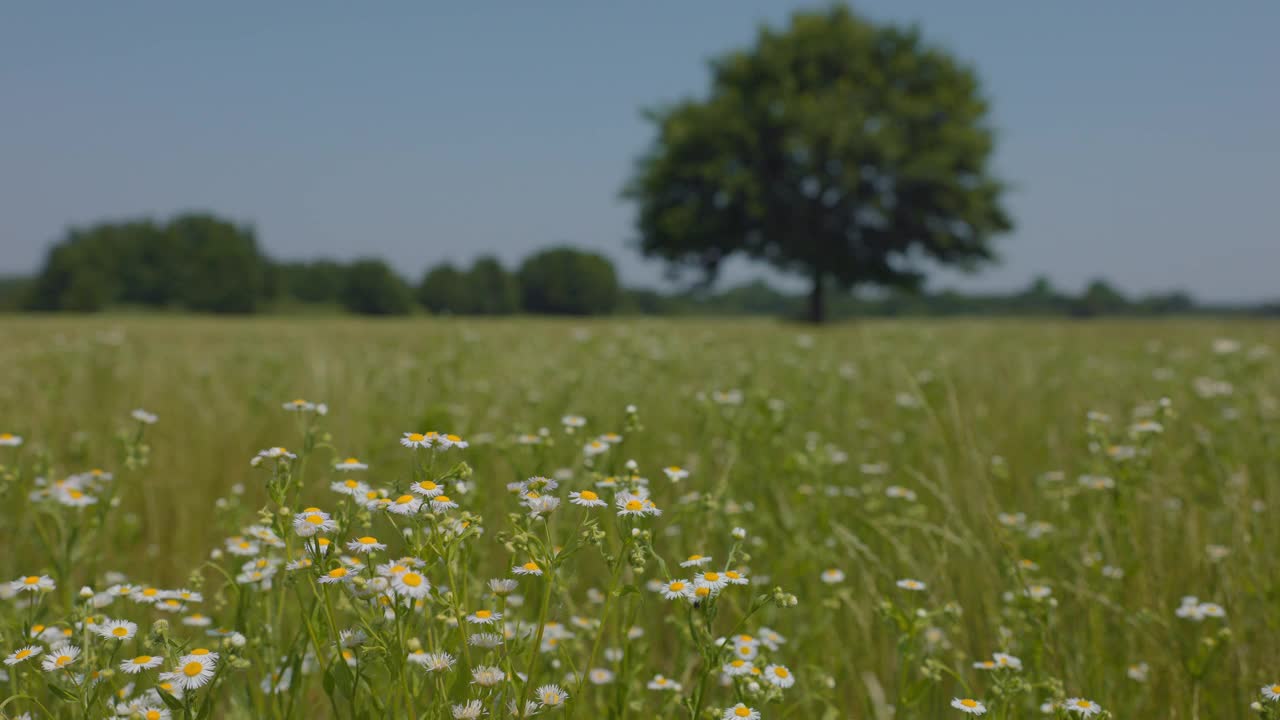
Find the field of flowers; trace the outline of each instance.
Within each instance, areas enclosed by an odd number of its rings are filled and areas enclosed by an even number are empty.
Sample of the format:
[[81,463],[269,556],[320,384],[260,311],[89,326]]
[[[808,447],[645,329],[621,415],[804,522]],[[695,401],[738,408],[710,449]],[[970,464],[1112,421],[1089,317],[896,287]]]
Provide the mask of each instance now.
[[765,323],[136,318],[0,319],[0,657],[0,718],[725,718],[816,720],[938,718],[1280,718],[1280,327],[1258,323],[871,323],[819,329]]

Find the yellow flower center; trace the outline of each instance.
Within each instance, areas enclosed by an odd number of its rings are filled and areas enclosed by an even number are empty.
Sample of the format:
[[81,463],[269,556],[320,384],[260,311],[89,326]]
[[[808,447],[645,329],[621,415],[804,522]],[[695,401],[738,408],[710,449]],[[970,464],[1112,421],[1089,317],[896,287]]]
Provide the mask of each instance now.
[[642,510],[644,506],[642,502],[638,500],[633,499],[626,502],[625,509],[629,511],[638,511]]
[[699,597],[706,597],[710,595],[710,588],[706,587],[700,587],[695,590],[695,594]]
[[55,663],[56,667],[61,667],[72,661],[71,656],[67,655],[61,655],[56,658]]
[[46,626],[42,625],[36,625],[31,628],[31,632],[34,634],[42,633]]
[[344,485],[348,488],[354,489],[359,485],[358,481],[352,479],[348,479],[344,481]]
[[492,615],[491,611],[485,610],[480,610],[475,612],[475,616],[479,619],[489,619]]
[[68,494],[71,499],[80,499],[84,497],[84,494],[77,490],[73,489],[68,491]]
[[334,578],[341,578],[346,576],[348,572],[346,568],[342,567],[338,567],[333,569],[334,570],[329,571],[328,576]]
[[410,433],[407,438],[412,442],[422,442],[425,438],[424,434],[416,433]]
[[419,483],[419,488],[425,491],[434,491],[438,486],[433,481],[425,480]]
[[153,597],[157,595],[159,591],[155,588],[148,588],[143,590],[142,594],[147,597]]
[[405,572],[401,577],[401,581],[402,583],[411,587],[416,587],[420,586],[423,580],[422,576],[414,572]]
[[1094,704],[1087,700],[1078,700],[1075,704],[1078,708],[1086,709],[1091,708]]
[[409,504],[414,500],[414,496],[406,494],[397,498],[395,502],[399,505]]
[[539,566],[534,562],[530,561],[525,563],[522,567],[526,570],[532,572],[540,570]]
[[204,664],[197,661],[191,661],[183,666],[182,671],[187,677],[194,677],[203,672],[205,668]]
[[736,668],[742,668],[746,663],[746,661],[738,659],[731,662],[731,665]]
[[313,513],[306,516],[306,521],[311,524],[316,525],[320,525],[325,522],[325,518],[321,515]]
[[120,626],[112,629],[112,635],[116,637],[126,637],[129,632],[127,627]]
[[365,536],[358,539],[358,542],[365,545],[371,545],[377,543],[377,538],[370,536]]
[[15,656],[16,659],[21,660],[26,658],[32,654],[32,651],[29,649],[24,649],[17,652]]
[[147,711],[145,715],[146,720],[161,720],[162,716],[159,710],[152,709]]
[[172,692],[174,685],[170,682],[166,682],[159,684],[159,688],[168,692]]
[[967,698],[960,700],[960,704],[967,708],[974,708],[978,705],[977,701]]
[[789,677],[789,672],[786,668],[782,667],[777,667],[774,672],[777,676],[781,678],[785,678]]
[[709,572],[704,574],[704,579],[708,582],[718,582],[720,578],[719,573],[713,572]]
[[683,582],[677,581],[669,584],[669,589],[673,591],[679,591],[683,590],[687,585]]
[[453,442],[457,442],[461,440],[459,436],[452,434],[448,434],[444,436],[448,441]]
[[595,492],[588,490],[583,490],[579,495],[581,499],[589,501],[594,501],[598,500],[598,496]]
[[701,560],[703,556],[699,555],[700,554],[697,554],[689,556],[688,561],[692,562]]
[[139,665],[143,665],[149,663],[153,657],[146,655],[142,655],[134,658],[133,663]]
[[750,717],[750,709],[744,706],[740,705],[734,709],[734,715],[738,717]]
[[197,648],[192,650],[190,654],[200,656],[204,655],[208,655],[210,651],[206,648]]
[[357,458],[353,457],[349,457],[345,459],[344,464],[358,464],[359,462]]
[[441,495],[433,499],[433,502],[442,504],[446,503],[450,503],[451,501],[449,497],[444,495]]
[[40,576],[29,576],[24,579],[24,584],[28,585],[32,585],[37,584],[40,580]]
[[738,579],[741,577],[740,574],[735,571],[727,571],[725,574],[727,578],[734,579]]

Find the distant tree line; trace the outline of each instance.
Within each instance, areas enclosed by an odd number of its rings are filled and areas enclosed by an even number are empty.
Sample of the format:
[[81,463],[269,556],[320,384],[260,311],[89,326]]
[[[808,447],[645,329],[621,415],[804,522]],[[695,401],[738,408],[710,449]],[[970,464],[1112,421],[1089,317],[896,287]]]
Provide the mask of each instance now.
[[561,246],[536,252],[510,272],[496,258],[483,256],[464,269],[445,263],[429,269],[416,285],[407,281],[386,262],[368,257],[351,261],[276,262],[261,251],[253,228],[207,214],[190,212],[161,223],[150,219],[100,223],[84,228],[73,228],[50,249],[43,266],[34,278],[0,278],[0,308],[45,311],[95,312],[110,308],[128,307],[238,314],[295,309],[301,306],[325,306],[368,315],[398,315],[425,309],[434,313],[497,315],[519,313],[585,315],[614,313],[622,295],[614,265],[601,255]]
[[[563,246],[535,252],[510,271],[496,257],[479,256],[467,267],[444,262],[427,270],[414,285],[381,260],[280,262],[263,255],[252,228],[207,214],[190,213],[162,222],[146,219],[102,223],[72,230],[48,252],[44,265],[34,277],[0,277],[0,310],[93,312],[116,308],[144,308],[214,313],[298,312],[311,308],[375,315],[396,315],[425,311],[435,314],[472,315],[546,314],[591,315],[616,313],[637,315],[757,315],[799,318],[809,312],[810,295],[783,291],[760,279],[716,292],[705,289],[665,293],[649,289],[620,287],[614,265],[604,256]],[[1248,306],[1203,306],[1183,291],[1130,297],[1100,278],[1075,295],[1058,289],[1041,276],[1020,292],[979,294],[954,291],[891,290],[878,294],[834,293],[827,308],[831,317],[972,315],[1097,317],[1243,313],[1280,316],[1280,302]]]

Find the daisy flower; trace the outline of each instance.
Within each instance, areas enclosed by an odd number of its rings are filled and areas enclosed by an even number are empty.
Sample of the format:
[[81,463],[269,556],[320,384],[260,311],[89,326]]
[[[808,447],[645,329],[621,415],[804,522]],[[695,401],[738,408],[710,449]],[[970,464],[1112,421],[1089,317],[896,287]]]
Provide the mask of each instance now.
[[925,583],[917,580],[906,578],[908,579],[900,579],[895,583],[898,588],[912,591],[923,592],[926,588]]
[[542,707],[555,707],[563,705],[568,698],[568,693],[562,688],[557,685],[551,684],[538,687],[536,692]]
[[671,482],[677,482],[689,476],[689,472],[681,467],[679,466],[670,466],[663,469],[664,472]]
[[62,644],[52,648],[42,662],[42,666],[45,671],[51,672],[63,669],[75,662],[81,652],[79,648],[73,645],[67,644]]
[[379,542],[377,538],[370,536],[364,536],[347,542],[347,548],[354,552],[366,554],[387,549],[386,545]]
[[611,671],[605,668],[594,668],[588,673],[588,677],[592,684],[601,685],[612,683],[615,678],[615,674]]
[[143,670],[155,668],[163,662],[163,658],[158,656],[142,655],[121,662],[119,667],[125,674],[136,674],[142,672]]
[[342,471],[364,471],[368,469],[368,465],[361,462],[355,457],[349,457],[334,465],[335,470]]
[[477,633],[468,636],[468,644],[479,647],[490,649],[495,648],[503,644],[504,640],[504,636],[497,633]]
[[542,575],[542,570],[538,564],[532,561],[528,561],[522,565],[514,566],[512,572],[517,575],[534,575],[538,576]]
[[427,653],[425,657],[421,659],[419,664],[427,670],[434,672],[441,672],[449,670],[455,662],[455,657],[446,652],[438,652],[434,653]]
[[158,416],[143,409],[138,409],[131,411],[131,417],[135,420],[144,424],[155,424],[158,420]]
[[330,488],[333,492],[354,497],[359,497],[365,495],[369,490],[368,486],[362,482],[349,478],[341,481],[336,481],[330,484]]
[[464,704],[455,705],[451,706],[451,715],[454,720],[473,720],[482,716],[485,712],[481,701],[474,699]]
[[200,613],[193,613],[183,618],[181,622],[184,626],[193,627],[209,627],[212,623],[212,619]]
[[1022,662],[1018,657],[1003,653],[994,653],[993,658],[994,662],[997,667],[1018,671],[1022,670]]
[[695,554],[688,557],[688,559],[680,563],[680,567],[699,567],[711,563],[713,557]]
[[155,706],[146,706],[138,709],[138,716],[144,720],[171,720],[171,713],[169,709]]
[[979,701],[969,698],[952,698],[951,707],[958,709],[965,713],[979,716],[985,714],[987,711],[986,707]]
[[403,433],[400,443],[405,447],[414,449],[418,448],[426,448],[431,446],[432,439],[425,434],[414,432]]
[[326,584],[349,583],[354,579],[347,567],[339,566],[327,572],[319,577],[319,583]]
[[165,674],[166,678],[185,690],[192,690],[200,688],[209,682],[213,677],[216,660],[206,655],[190,655],[182,657],[180,667],[169,673]]
[[619,516],[639,516],[649,514],[650,511],[645,502],[645,498],[628,492],[621,492],[616,496],[615,501]]
[[501,613],[494,612],[487,610],[479,610],[467,616],[466,620],[474,624],[491,624],[499,621],[503,618]]
[[33,659],[41,655],[43,648],[37,645],[31,645],[19,649],[7,656],[3,662],[7,665],[12,666],[29,659]]
[[264,460],[284,458],[288,460],[296,459],[296,455],[283,447],[273,447],[261,451],[253,458],[250,460],[250,464],[255,467],[262,463]]
[[741,703],[726,709],[721,716],[723,720],[760,720],[761,714],[756,710]]
[[102,624],[96,626],[92,629],[103,638],[119,640],[127,640],[134,637],[138,628],[135,623],[125,620],[110,620]]
[[722,573],[711,571],[707,571],[694,576],[693,580],[696,587],[706,587],[711,588],[714,592],[718,592],[724,588],[729,584],[728,578]]
[[661,585],[659,591],[666,600],[676,600],[686,598],[691,594],[692,589],[689,583],[684,580],[672,580]]
[[746,585],[750,583],[749,579],[737,571],[729,570],[723,573],[724,577],[729,584],[738,585]]
[[410,491],[418,495],[429,498],[433,498],[442,495],[444,491],[444,487],[430,480],[424,480],[410,485]]
[[473,683],[485,687],[491,687],[503,681],[506,677],[504,671],[495,666],[477,666],[472,671]]
[[487,585],[492,592],[497,595],[505,595],[510,593],[517,589],[518,585],[517,581],[511,579],[501,578],[493,578],[488,581]]
[[583,453],[588,457],[593,457],[601,454],[609,449],[611,445],[598,439],[586,443],[583,447]]
[[1098,704],[1083,698],[1073,697],[1066,700],[1063,706],[1070,712],[1077,714],[1083,717],[1089,717],[1101,713],[1102,709]]
[[841,569],[831,568],[822,572],[820,578],[823,583],[828,584],[837,584],[843,582],[845,579],[845,574]]
[[406,596],[417,600],[424,597],[430,592],[430,583],[423,575],[415,570],[407,570],[391,577],[391,587],[397,595]]
[[29,592],[45,592],[55,590],[55,584],[52,578],[46,575],[33,575],[21,577],[9,583],[10,589],[14,592],[28,591]]
[[422,501],[413,495],[409,494],[402,494],[393,501],[386,505],[385,509],[390,513],[404,515],[416,514],[421,507]]
[[577,505],[585,507],[604,507],[607,503],[600,498],[598,494],[590,490],[584,490],[569,493],[570,502]]
[[451,500],[447,495],[438,495],[429,499],[429,506],[432,512],[442,512],[451,509],[459,508],[459,504]]
[[1261,687],[1261,693],[1266,700],[1273,702],[1280,700],[1280,683],[1272,684],[1272,685]]
[[295,515],[293,522],[294,532],[301,537],[311,537],[315,535],[332,532],[337,529],[337,523],[325,512],[313,507]]
[[681,684],[667,678],[661,674],[656,674],[653,679],[647,683],[647,688],[651,690],[665,690],[679,692],[682,688]]
[[444,449],[455,448],[466,449],[470,444],[455,434],[442,434],[437,437],[437,441]]
[[282,404],[283,409],[292,412],[309,412],[315,410],[315,404],[299,398]]
[[6,432],[4,433],[0,433],[0,447],[17,447],[23,444],[23,437],[10,433]]
[[781,688],[788,688],[795,684],[795,679],[789,670],[783,665],[772,664],[765,667],[763,675],[766,682]]
[[570,432],[572,429],[584,427],[586,423],[586,418],[578,415],[566,415],[561,418],[562,425]]
[[1034,600],[1041,600],[1048,597],[1052,594],[1052,590],[1049,586],[1041,584],[1035,584],[1028,587],[1026,591],[1026,596]]

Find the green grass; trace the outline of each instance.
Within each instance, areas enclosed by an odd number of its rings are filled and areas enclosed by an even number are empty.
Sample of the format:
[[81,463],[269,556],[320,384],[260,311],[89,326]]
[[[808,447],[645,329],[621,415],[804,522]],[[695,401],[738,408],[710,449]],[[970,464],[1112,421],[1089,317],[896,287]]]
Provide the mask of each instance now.
[[[206,599],[196,610],[245,632],[250,641],[213,687],[213,717],[449,715],[441,698],[479,697],[457,670],[442,684],[400,659],[410,640],[462,655],[460,637],[445,619],[464,607],[447,599],[415,619],[377,627],[356,703],[328,700],[322,678],[336,652],[321,608],[338,613],[337,627],[355,626],[360,614],[349,601],[280,577],[276,593],[242,594],[212,564],[236,572],[228,557],[203,566],[213,549],[271,504],[266,473],[248,462],[263,447],[303,448],[303,429],[280,404],[296,397],[326,403],[303,474],[284,501],[293,512],[309,504],[338,513],[330,462],[352,454],[369,463],[371,485],[402,489],[421,472],[397,441],[403,431],[455,431],[472,443],[434,465],[436,476],[465,459],[473,491],[454,497],[485,532],[426,560],[432,584],[454,586],[478,607],[486,578],[504,576],[536,548],[522,531],[545,531],[522,515],[507,483],[566,470],[560,497],[636,461],[664,515],[639,522],[668,566],[697,551],[726,561],[737,526],[749,533],[734,564],[765,583],[724,591],[715,622],[643,587],[660,575],[654,556],[643,558],[643,573],[621,564],[616,587],[638,588],[612,597],[600,647],[629,647],[626,662],[612,667],[599,648],[593,665],[618,671],[614,685],[577,687],[563,676],[592,657],[595,631],[582,629],[556,653],[530,653],[518,639],[503,658],[534,670],[533,684],[561,682],[578,717],[690,717],[676,701],[693,696],[709,656],[705,638],[723,634],[775,585],[798,598],[795,608],[763,607],[743,627],[769,626],[789,639],[770,659],[789,666],[798,682],[777,698],[707,683],[703,711],[743,700],[770,718],[890,718],[959,717],[952,696],[981,698],[993,717],[1032,717],[1052,695],[1088,697],[1118,717],[1245,718],[1262,685],[1280,680],[1280,523],[1280,369],[1275,351],[1280,326],[1242,322],[870,322],[817,329],[752,321],[365,320],[323,317],[228,320],[180,317],[0,318],[0,430],[25,437],[23,448],[0,450],[6,470],[0,519],[0,578],[49,573],[59,584],[39,611],[48,625],[65,618],[81,584],[103,590],[108,569],[166,589],[201,584]],[[547,618],[605,617],[587,590],[610,588],[609,559],[588,545],[559,567]],[[36,474],[58,478],[96,466],[113,472],[117,506],[76,510],[24,499]],[[276,656],[298,658],[319,648],[321,670],[295,678],[290,700],[264,697],[257,685]],[[64,717],[81,717],[88,691],[60,701],[34,664],[13,674],[6,694],[31,693]],[[138,621],[141,640],[156,617],[168,617],[178,641],[198,634],[169,617],[122,600],[100,612]],[[18,648],[31,613],[4,599],[0,611],[4,655]],[[574,548],[584,510],[565,503],[551,515],[552,542]],[[146,465],[126,466],[136,406],[160,416],[145,432]],[[1194,622],[1174,615],[1184,594],[1223,606],[1227,617]],[[536,624],[545,579],[520,581],[526,604],[508,616]],[[623,443],[583,467],[583,442],[609,430],[625,434]],[[1022,658],[1022,673],[993,673],[971,667],[999,650]],[[346,540],[367,532],[392,539],[386,519],[352,514]],[[595,512],[613,557],[629,535],[604,508]],[[1165,432],[1131,439],[1130,428],[1144,408],[1156,414]],[[1209,398],[1196,390],[1197,377],[1228,381],[1233,393]],[[679,695],[643,689],[655,672],[684,683]],[[552,442],[532,449],[513,440],[546,427]],[[588,426],[568,437],[559,422],[566,413],[585,416]],[[105,651],[94,640],[80,661],[106,667]],[[1022,593],[1032,583],[1051,587],[1051,600],[1034,602]],[[75,555],[60,566],[55,551],[74,530]],[[1079,475],[1110,476],[1113,489],[1087,489]],[[1212,351],[1219,336],[1241,341],[1235,354]],[[684,466],[691,476],[673,485],[660,469]],[[712,395],[740,389],[742,405],[719,404]],[[1148,663],[1145,683],[1125,676],[1128,664]],[[926,582],[923,594],[895,588],[902,577]],[[998,513],[1026,513],[1022,527],[1004,525]],[[916,501],[887,497],[891,484],[914,492]],[[640,428],[626,428],[626,405],[637,405]],[[1111,446],[1133,446],[1138,456],[1118,461]],[[820,581],[829,567],[844,571],[841,584]],[[621,634],[634,623],[645,637],[627,643]],[[23,698],[3,712],[41,710]],[[1040,538],[1027,530],[1037,520],[1053,524]],[[1110,423],[1088,423],[1089,410],[1107,413]]]

